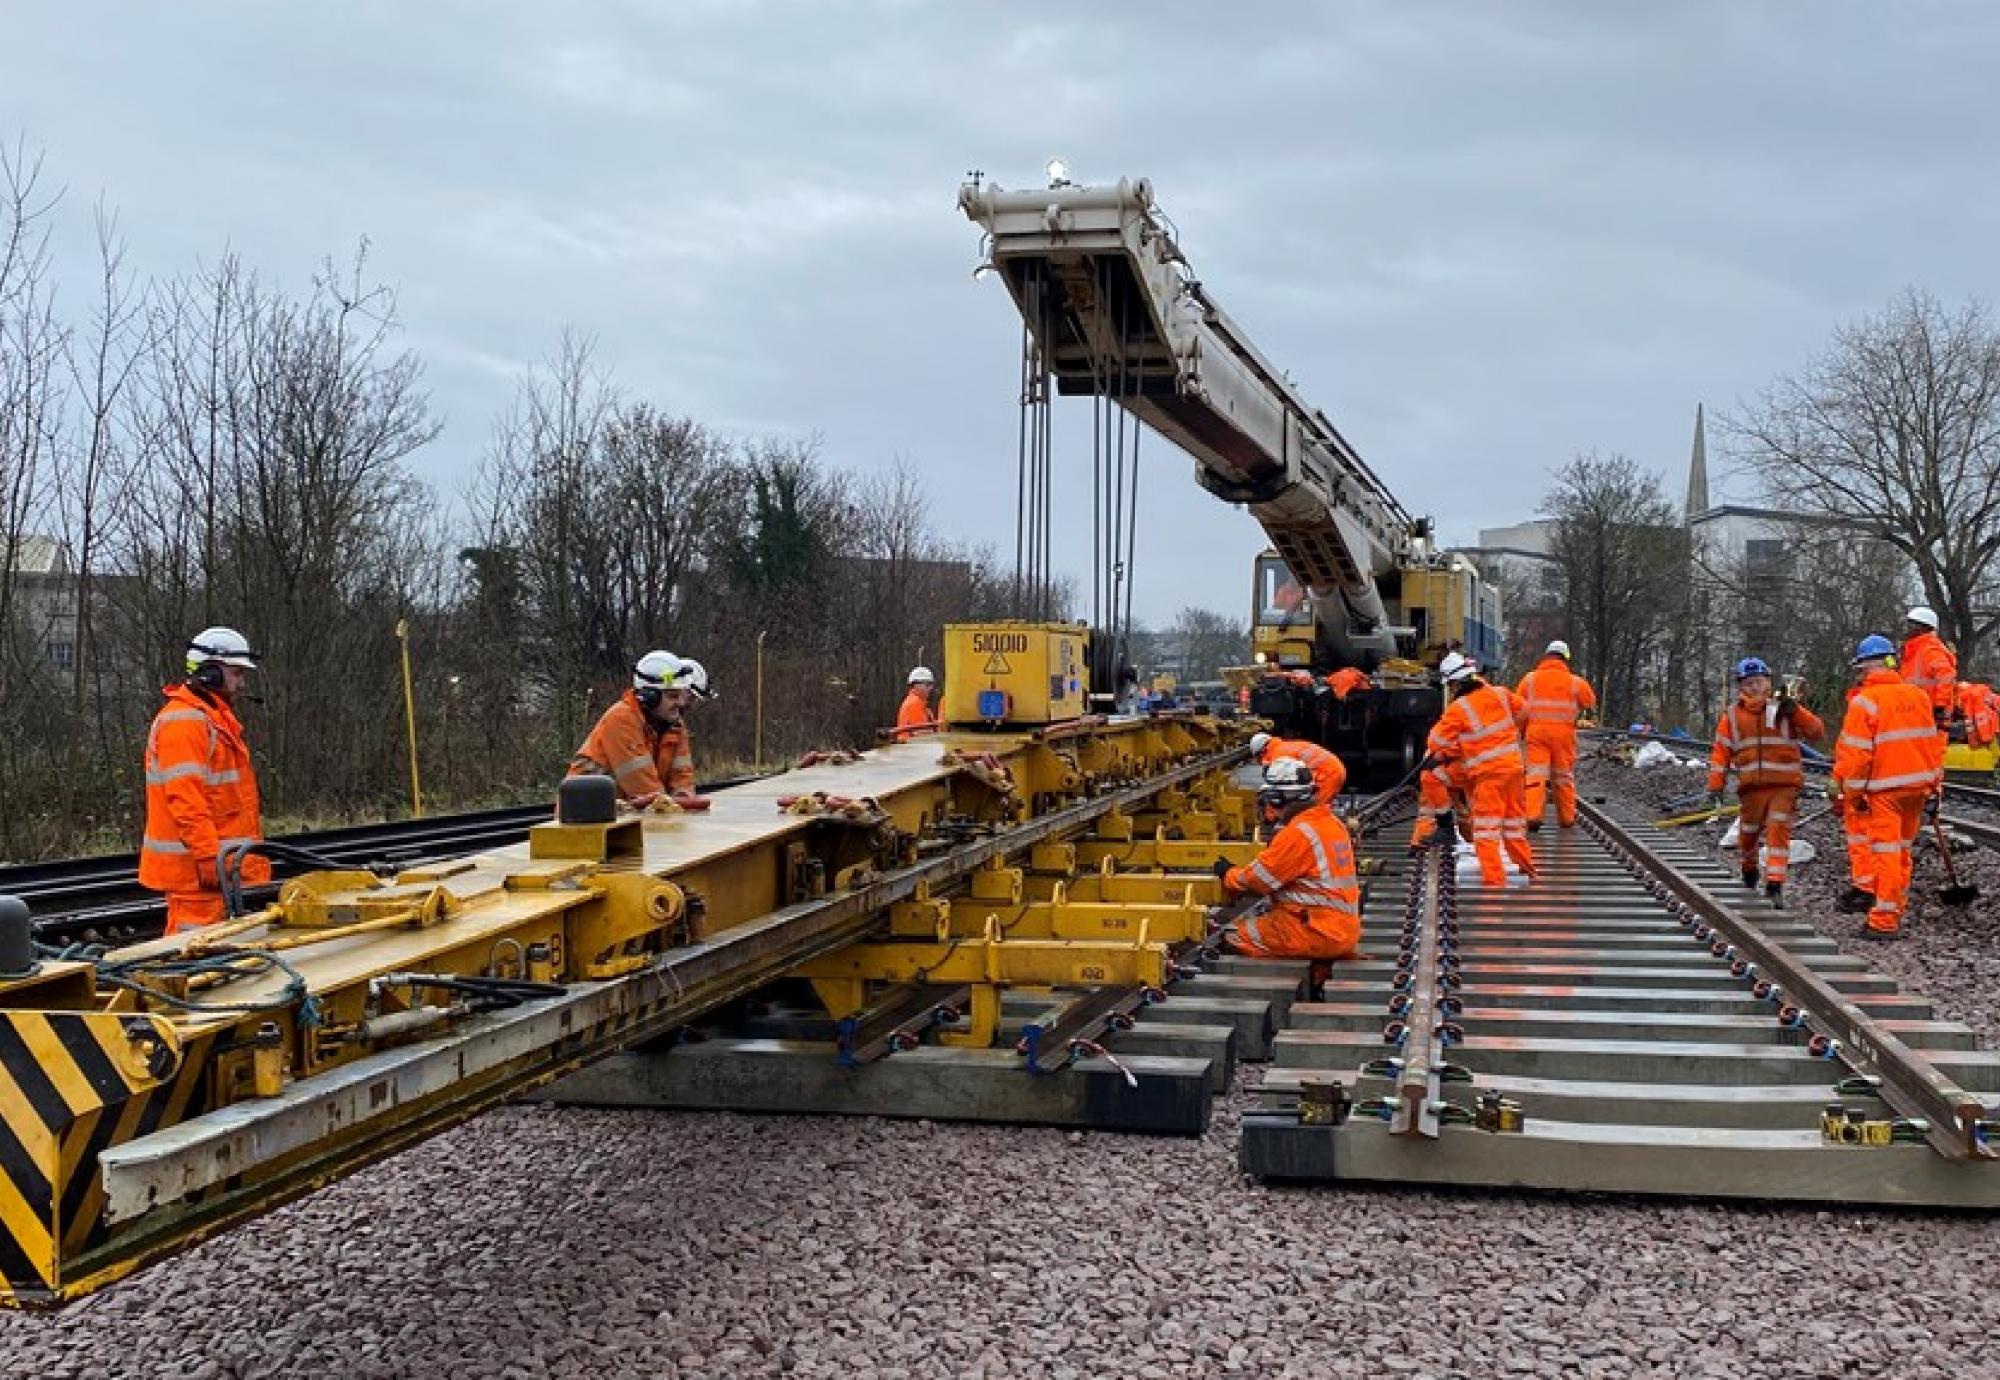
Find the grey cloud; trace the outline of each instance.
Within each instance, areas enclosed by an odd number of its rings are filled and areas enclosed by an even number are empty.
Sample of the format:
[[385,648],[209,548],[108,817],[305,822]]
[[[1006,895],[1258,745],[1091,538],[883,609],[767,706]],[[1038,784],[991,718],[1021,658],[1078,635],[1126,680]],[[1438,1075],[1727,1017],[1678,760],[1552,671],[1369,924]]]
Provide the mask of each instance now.
[[[1205,283],[1405,497],[1455,538],[1533,511],[1553,469],[1579,448],[1623,449],[1679,480],[1695,401],[1726,408],[1818,349],[1832,327],[1921,282],[1947,298],[1990,292],[2000,198],[1989,176],[1997,122],[1987,90],[2000,15],[1972,5],[1766,4],[1373,6],[730,4],[191,5],[126,7],[115,23],[81,6],[19,6],[0,57],[0,130],[22,130],[72,187],[67,242],[81,255],[96,189],[123,208],[136,268],[169,273],[231,245],[264,271],[295,281],[366,234],[401,303],[449,429],[425,464],[448,488],[469,469],[521,369],[571,324],[591,332],[626,389],[726,428],[821,436],[832,460],[863,469],[906,455],[929,476],[938,519],[957,536],[1011,548],[1017,321],[997,286],[969,280],[977,237],[951,206],[956,181],[971,166],[1020,185],[1060,152],[1083,180],[1150,175]],[[1241,612],[1258,531],[1193,488],[1186,461],[1149,441],[1140,612],[1159,621],[1187,602]],[[1079,403],[1064,418],[1068,549],[1088,551],[1088,417]]]

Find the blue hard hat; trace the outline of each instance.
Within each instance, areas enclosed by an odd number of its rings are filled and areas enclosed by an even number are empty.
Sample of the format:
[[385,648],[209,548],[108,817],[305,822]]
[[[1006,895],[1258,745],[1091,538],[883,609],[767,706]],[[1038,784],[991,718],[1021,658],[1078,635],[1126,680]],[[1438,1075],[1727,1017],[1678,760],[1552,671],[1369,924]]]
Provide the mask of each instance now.
[[1895,654],[1895,648],[1888,638],[1879,634],[1870,634],[1859,643],[1854,659],[1855,664],[1870,660],[1889,657]]
[[1752,656],[1744,658],[1736,665],[1735,676],[1738,681],[1755,676],[1771,676],[1771,670],[1767,663],[1760,658]]

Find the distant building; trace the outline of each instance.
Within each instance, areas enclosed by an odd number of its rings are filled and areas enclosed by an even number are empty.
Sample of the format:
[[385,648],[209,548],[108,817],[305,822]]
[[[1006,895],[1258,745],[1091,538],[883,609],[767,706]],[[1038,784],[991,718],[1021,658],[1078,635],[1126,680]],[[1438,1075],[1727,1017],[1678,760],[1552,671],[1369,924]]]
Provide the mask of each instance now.
[[75,670],[78,638],[76,578],[66,543],[51,536],[26,534],[15,542],[8,561],[9,582],[15,595],[12,633],[25,639],[50,669],[65,675]]

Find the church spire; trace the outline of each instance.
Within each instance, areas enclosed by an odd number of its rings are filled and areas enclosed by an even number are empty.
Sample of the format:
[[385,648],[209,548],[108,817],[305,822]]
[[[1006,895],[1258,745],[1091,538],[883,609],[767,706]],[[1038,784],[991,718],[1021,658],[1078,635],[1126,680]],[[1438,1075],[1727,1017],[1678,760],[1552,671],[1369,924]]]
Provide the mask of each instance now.
[[1691,523],[1707,512],[1710,505],[1706,459],[1704,407],[1698,403],[1686,492],[1685,521]]

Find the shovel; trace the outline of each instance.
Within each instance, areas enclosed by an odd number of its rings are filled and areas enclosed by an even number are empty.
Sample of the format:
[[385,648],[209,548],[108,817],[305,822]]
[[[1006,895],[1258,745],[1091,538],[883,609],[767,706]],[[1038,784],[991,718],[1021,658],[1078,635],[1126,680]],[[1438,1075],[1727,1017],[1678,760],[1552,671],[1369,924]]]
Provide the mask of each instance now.
[[1940,891],[1939,897],[1943,904],[1955,907],[1967,905],[1980,897],[1980,891],[1976,885],[1961,883],[1956,870],[1954,858],[1940,817],[1933,816],[1932,823],[1939,852],[1943,860],[1949,884]]

